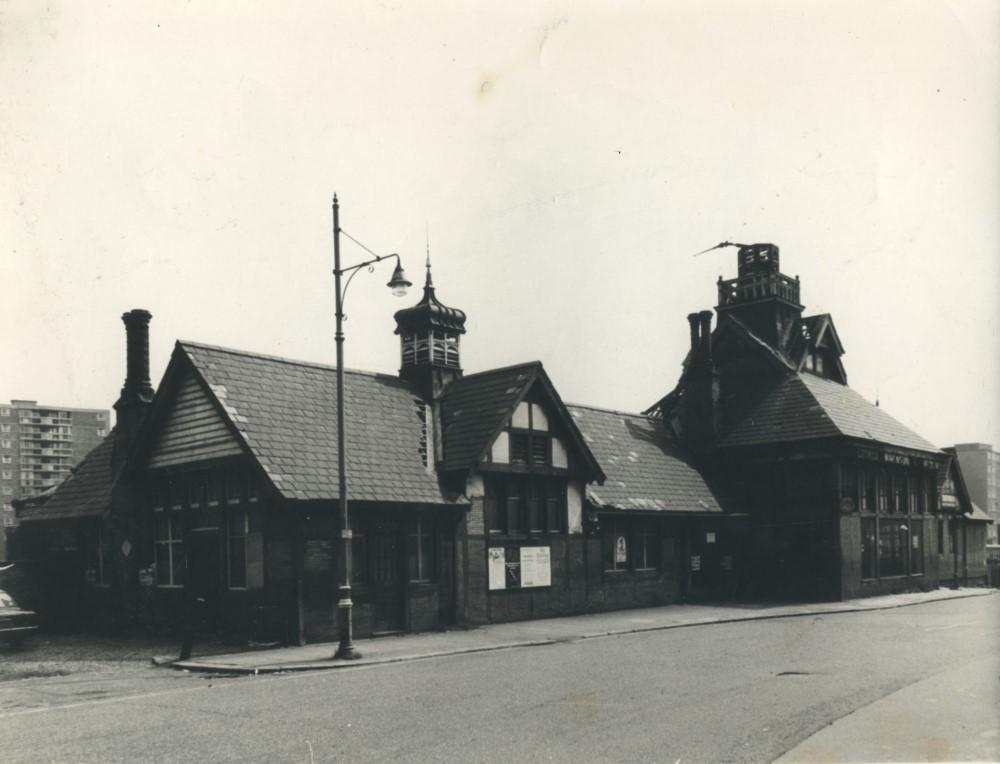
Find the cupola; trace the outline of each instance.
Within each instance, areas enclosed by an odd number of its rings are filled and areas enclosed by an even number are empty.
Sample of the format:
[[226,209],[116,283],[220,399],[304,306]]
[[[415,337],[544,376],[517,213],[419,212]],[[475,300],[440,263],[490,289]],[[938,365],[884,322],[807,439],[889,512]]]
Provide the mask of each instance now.
[[802,314],[803,307],[800,303],[800,285],[798,277],[792,278],[780,272],[778,246],[768,243],[746,245],[724,242],[721,246],[738,246],[738,277],[724,281],[720,275],[718,282],[718,301],[717,310],[721,318],[723,314],[729,313],[746,323],[757,336],[776,348],[780,348],[787,339],[789,331]]
[[429,256],[423,297],[416,305],[396,312],[394,317],[397,324],[395,333],[400,336],[401,358],[400,376],[414,383],[428,400],[436,399],[448,383],[462,374],[459,347],[461,335],[465,333],[466,314],[461,310],[444,305],[436,296],[431,274]]

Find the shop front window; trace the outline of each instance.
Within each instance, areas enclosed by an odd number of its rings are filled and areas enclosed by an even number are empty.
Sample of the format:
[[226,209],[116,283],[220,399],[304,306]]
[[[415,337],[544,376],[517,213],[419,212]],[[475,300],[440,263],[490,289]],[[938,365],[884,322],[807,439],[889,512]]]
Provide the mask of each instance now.
[[879,524],[878,563],[880,577],[905,575],[907,571],[907,554],[909,542],[909,529],[906,521],[894,520],[882,520]]

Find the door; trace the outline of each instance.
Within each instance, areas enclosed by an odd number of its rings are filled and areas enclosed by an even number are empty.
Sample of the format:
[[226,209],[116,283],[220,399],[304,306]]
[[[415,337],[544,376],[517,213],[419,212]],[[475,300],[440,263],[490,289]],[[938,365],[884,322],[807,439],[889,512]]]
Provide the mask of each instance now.
[[219,630],[223,568],[221,562],[220,537],[216,531],[204,531],[199,529],[191,533],[190,538],[192,546],[189,559],[189,569],[195,601],[194,606],[195,628],[201,633],[214,633]]
[[370,540],[372,580],[371,587],[373,630],[375,634],[401,631],[404,627],[404,587],[403,574],[404,552],[404,537],[398,524],[391,522],[376,523],[372,531]]

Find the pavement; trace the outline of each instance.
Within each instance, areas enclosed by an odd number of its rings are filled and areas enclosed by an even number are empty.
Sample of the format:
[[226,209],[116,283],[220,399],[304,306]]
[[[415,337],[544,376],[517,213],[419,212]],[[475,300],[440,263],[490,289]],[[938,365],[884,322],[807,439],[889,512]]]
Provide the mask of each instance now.
[[1000,658],[992,656],[911,684],[833,722],[779,758],[776,762],[838,762],[917,761],[940,762],[963,761],[985,762],[996,761],[1000,750],[1000,683],[998,679]]
[[452,655],[538,646],[643,632],[746,621],[872,611],[911,606],[951,599],[993,595],[997,590],[964,588],[900,594],[837,602],[798,604],[758,604],[678,605],[488,625],[470,629],[460,629],[357,640],[355,646],[361,657],[353,660],[334,659],[337,643],[325,643],[214,655],[182,661],[169,661],[168,665],[181,670],[229,674],[261,674],[347,668],[412,661]]

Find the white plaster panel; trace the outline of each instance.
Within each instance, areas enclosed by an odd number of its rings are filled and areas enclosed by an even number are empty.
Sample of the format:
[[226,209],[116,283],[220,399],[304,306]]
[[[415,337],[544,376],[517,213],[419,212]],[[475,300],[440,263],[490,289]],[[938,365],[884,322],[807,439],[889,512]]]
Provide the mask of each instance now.
[[512,416],[511,425],[517,428],[529,428],[529,404],[525,402],[521,402],[517,406]]
[[552,466],[558,468],[568,468],[568,457],[565,447],[559,438],[553,437],[552,440]]
[[534,430],[547,431],[549,427],[548,418],[543,408],[537,403],[531,403],[532,415],[532,427]]
[[492,463],[508,464],[510,461],[509,437],[507,432],[501,432],[492,444],[491,451]]

